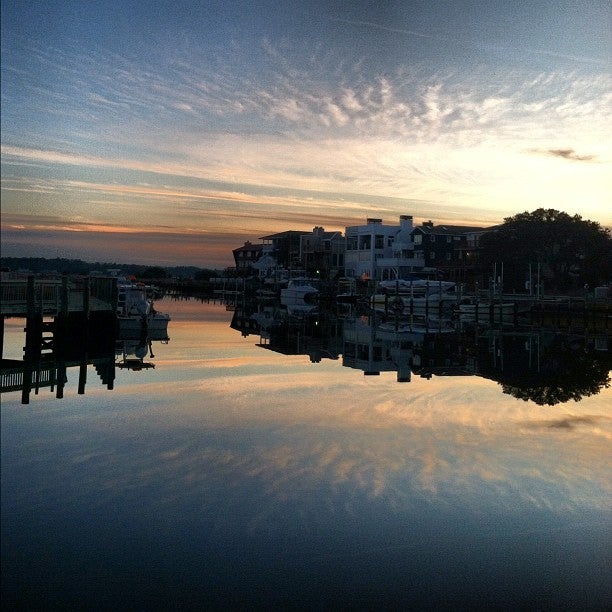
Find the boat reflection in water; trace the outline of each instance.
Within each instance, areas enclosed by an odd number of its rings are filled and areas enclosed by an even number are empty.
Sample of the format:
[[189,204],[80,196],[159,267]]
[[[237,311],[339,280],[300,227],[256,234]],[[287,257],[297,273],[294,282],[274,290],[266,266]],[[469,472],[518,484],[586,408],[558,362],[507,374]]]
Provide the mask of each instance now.
[[155,368],[155,364],[150,361],[144,361],[148,358],[152,360],[155,356],[153,350],[153,342],[158,342],[162,344],[166,344],[170,341],[165,329],[148,329],[144,327],[138,332],[127,330],[120,330],[116,343],[115,350],[117,356],[116,365],[121,369],[129,369],[134,371]]
[[385,372],[396,372],[397,382],[408,383],[413,375],[426,379],[436,376],[478,376],[499,382],[504,393],[540,404],[552,405],[596,394],[611,383],[609,375],[612,364],[609,351],[610,334],[604,331],[593,333],[582,330],[562,330],[545,327],[502,325],[503,320],[495,319],[499,326],[476,324],[474,320],[466,322],[462,315],[454,319],[435,317],[386,315],[376,308],[359,311],[349,306],[323,308],[319,305],[304,301],[300,307],[294,300],[291,304],[247,302],[236,304],[231,326],[245,335],[257,334],[261,337],[258,346],[288,355],[305,354],[313,363],[324,359],[342,359],[343,366],[364,371],[365,376],[375,376]]

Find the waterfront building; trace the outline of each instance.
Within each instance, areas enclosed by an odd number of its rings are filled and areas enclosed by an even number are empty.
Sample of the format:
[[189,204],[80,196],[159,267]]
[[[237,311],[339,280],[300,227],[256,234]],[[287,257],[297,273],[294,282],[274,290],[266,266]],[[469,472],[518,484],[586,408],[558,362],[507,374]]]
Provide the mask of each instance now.
[[236,270],[247,270],[253,266],[262,257],[263,249],[263,244],[253,244],[249,241],[246,241],[243,246],[232,250]]
[[298,269],[302,268],[302,263],[300,259],[300,253],[301,237],[309,232],[301,231],[289,230],[260,238],[263,244],[262,256],[271,256],[279,266],[287,270]]
[[412,230],[412,240],[415,259],[423,261],[427,268],[434,268],[443,273],[445,278],[459,282],[469,280],[473,274],[476,265],[480,239],[483,234],[496,230],[494,226],[488,228],[469,226],[445,225],[436,225],[431,221],[426,221]]
[[344,261],[346,241],[342,233],[338,231],[326,232],[324,228],[316,226],[310,234],[303,234],[300,239],[300,260],[308,276],[317,277],[323,279],[333,279],[344,275]]
[[399,225],[384,225],[382,219],[374,218],[368,218],[365,225],[346,227],[345,276],[367,280],[393,280],[397,278],[404,278],[411,273],[423,270],[425,263],[423,258],[415,257],[414,247],[412,241],[413,219],[412,215],[401,215]]

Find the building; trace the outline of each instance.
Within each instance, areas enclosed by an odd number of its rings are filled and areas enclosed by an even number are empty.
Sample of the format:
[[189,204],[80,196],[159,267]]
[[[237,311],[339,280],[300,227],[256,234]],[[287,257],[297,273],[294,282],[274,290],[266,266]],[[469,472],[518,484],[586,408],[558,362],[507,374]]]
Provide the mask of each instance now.
[[272,257],[279,266],[287,270],[302,269],[301,254],[301,236],[308,234],[308,232],[290,230],[283,232],[259,238],[263,241],[263,251],[262,255]]
[[415,258],[423,261],[427,268],[435,268],[444,274],[445,278],[459,282],[470,280],[476,265],[480,237],[486,233],[494,231],[494,227],[485,228],[481,227],[446,225],[436,225],[431,221],[426,221],[412,231],[412,239]]
[[345,272],[346,276],[368,280],[392,280],[396,278],[404,278],[413,272],[422,270],[425,263],[422,257],[416,258],[412,242],[413,217],[409,215],[401,215],[399,225],[384,225],[382,219],[368,218],[366,225],[346,227]]
[[248,240],[243,246],[232,250],[236,270],[241,271],[252,269],[254,264],[261,258],[263,251],[263,244],[253,244]]
[[300,237],[300,260],[305,270],[307,275],[324,279],[333,279],[344,275],[344,262],[346,241],[342,233],[338,231],[326,232],[323,227],[315,227],[311,234],[305,234]]

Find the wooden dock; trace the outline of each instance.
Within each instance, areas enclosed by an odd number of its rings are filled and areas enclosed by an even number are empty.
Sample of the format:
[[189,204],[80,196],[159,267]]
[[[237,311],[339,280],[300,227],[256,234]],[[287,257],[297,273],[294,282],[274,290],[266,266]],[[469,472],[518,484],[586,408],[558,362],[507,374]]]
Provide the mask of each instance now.
[[113,312],[116,307],[117,297],[116,279],[108,277],[86,277],[71,279],[65,276],[57,280],[39,279],[32,276],[22,280],[4,280],[0,282],[0,313],[2,317],[21,317],[25,318],[36,315],[43,316],[56,316],[78,312],[86,314],[93,312]]

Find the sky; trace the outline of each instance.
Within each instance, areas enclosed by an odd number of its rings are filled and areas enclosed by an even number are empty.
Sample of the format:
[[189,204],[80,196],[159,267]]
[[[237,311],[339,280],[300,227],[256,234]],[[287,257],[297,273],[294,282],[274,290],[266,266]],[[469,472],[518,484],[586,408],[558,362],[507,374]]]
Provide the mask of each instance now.
[[148,0],[2,0],[1,29],[2,255],[80,258],[89,261],[218,267],[233,265],[232,249],[275,232],[313,229],[342,230],[373,216],[398,224],[400,214],[412,214],[416,221],[487,226],[524,211],[551,207],[612,227],[612,3],[608,0],[438,0],[180,1]]

